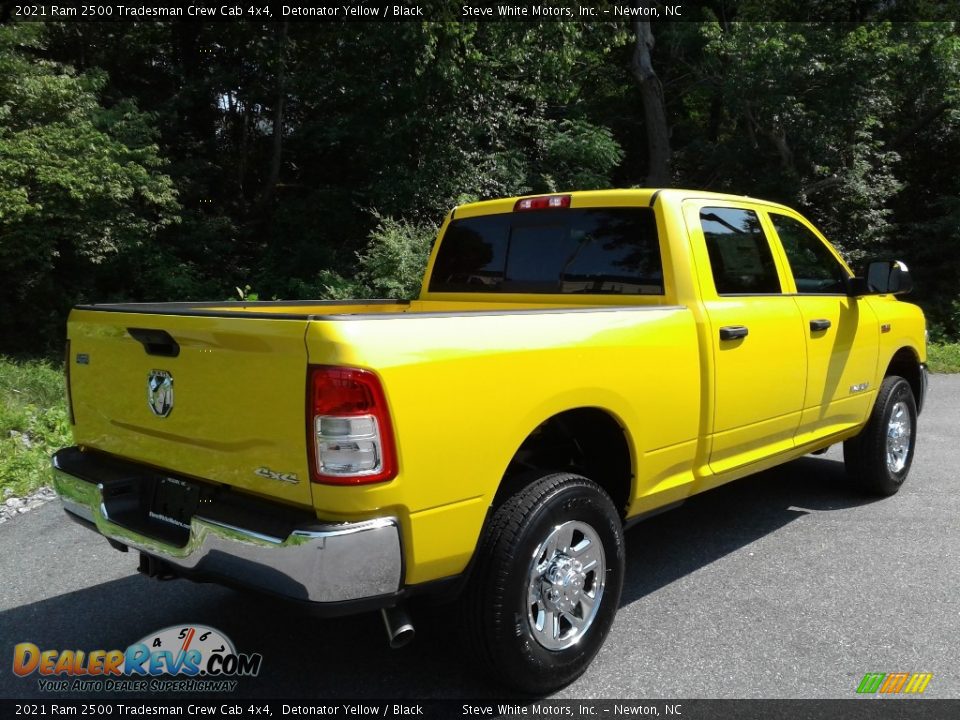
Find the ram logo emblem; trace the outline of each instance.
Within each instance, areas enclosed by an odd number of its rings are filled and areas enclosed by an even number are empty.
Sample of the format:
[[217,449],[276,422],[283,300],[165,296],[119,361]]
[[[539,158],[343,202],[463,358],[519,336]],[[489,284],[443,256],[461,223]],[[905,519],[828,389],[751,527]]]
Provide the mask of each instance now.
[[173,377],[170,372],[163,370],[151,370],[148,376],[147,387],[147,399],[151,412],[158,417],[168,417],[172,410],[174,400],[173,389]]

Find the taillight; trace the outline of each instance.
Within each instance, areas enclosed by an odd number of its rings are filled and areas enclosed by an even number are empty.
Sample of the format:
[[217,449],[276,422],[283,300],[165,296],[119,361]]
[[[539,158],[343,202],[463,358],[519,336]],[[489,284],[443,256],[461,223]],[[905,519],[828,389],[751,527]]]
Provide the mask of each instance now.
[[514,211],[538,210],[545,209],[566,208],[570,207],[571,195],[550,195],[548,196],[543,196],[524,198],[517,201],[514,207]]
[[65,356],[65,377],[66,397],[69,420],[71,425],[75,424],[75,418],[72,400],[71,379],[71,343],[69,339],[66,341]]
[[373,373],[365,370],[328,366],[314,366],[309,369],[308,384],[308,443],[311,455],[311,476],[314,482],[343,485],[354,485],[389,481],[397,475],[397,465],[393,433],[384,393],[378,377]]

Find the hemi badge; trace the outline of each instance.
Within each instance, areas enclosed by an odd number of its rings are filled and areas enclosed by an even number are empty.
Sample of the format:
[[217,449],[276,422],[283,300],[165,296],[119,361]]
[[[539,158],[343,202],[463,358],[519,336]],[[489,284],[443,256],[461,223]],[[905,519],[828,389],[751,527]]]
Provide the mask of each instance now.
[[863,383],[857,384],[850,386],[850,393],[852,394],[865,391],[869,386],[869,382],[865,382]]
[[890,332],[891,328],[891,326],[889,323],[885,323],[880,326],[881,333],[886,333]]

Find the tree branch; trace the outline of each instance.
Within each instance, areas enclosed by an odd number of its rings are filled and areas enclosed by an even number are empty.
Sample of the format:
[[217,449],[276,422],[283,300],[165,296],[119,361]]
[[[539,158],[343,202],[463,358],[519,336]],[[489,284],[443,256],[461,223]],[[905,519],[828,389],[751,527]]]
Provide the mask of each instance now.
[[827,178],[822,179],[802,188],[802,193],[808,196],[812,196],[837,185],[842,182],[842,178],[836,176],[832,176]]
[[898,134],[891,143],[894,148],[902,144],[932,123],[942,114],[950,108],[950,103],[945,100],[932,108],[926,113],[915,121],[912,125]]

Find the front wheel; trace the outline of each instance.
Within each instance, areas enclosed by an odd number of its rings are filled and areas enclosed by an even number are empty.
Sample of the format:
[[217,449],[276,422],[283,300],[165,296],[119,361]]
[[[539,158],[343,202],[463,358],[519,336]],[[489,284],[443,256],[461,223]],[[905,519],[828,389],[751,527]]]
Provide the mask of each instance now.
[[488,670],[506,684],[530,694],[544,694],[564,686],[581,675],[603,644],[618,608],[624,573],[624,548],[622,522],[609,496],[597,484],[577,475],[558,473],[540,478],[507,500],[492,517],[479,548],[478,562],[465,595],[463,608],[471,645]]
[[869,493],[888,496],[895,494],[900,488],[908,475],[913,459],[916,440],[917,415],[916,402],[910,385],[903,377],[889,376],[883,380],[868,422],[858,435],[844,443],[844,459],[848,475],[853,482]]

